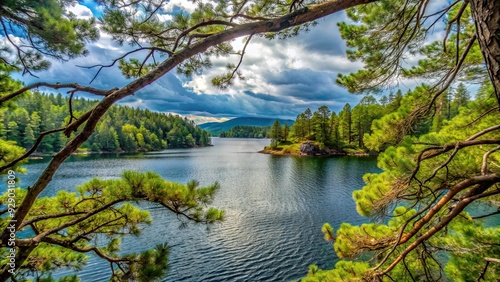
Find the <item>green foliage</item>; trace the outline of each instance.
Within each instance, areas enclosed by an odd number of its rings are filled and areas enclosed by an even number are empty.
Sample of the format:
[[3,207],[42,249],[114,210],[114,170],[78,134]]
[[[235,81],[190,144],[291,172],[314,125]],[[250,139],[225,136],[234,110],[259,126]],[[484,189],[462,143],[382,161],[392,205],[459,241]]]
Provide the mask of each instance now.
[[330,224],[326,223],[322,226],[321,232],[322,231],[324,234],[324,239],[327,241],[331,241],[331,242],[335,241],[335,239],[333,229]]
[[[220,187],[218,183],[201,188],[196,181],[190,181],[186,185],[163,180],[160,176],[152,172],[144,173],[125,171],[119,179],[105,180],[95,178],[79,186],[77,194],[61,190],[56,196],[38,198],[21,228],[31,234],[17,244],[22,245],[24,241],[29,242],[30,238],[40,234],[41,243],[33,250],[17,273],[17,277],[21,278],[34,272],[46,277],[52,272],[62,267],[69,268],[78,271],[87,261],[86,252],[93,252],[110,263],[115,273],[111,280],[116,281],[130,280],[151,281],[164,277],[168,266],[167,260],[169,247],[165,244],[138,254],[119,255],[121,237],[128,235],[139,235],[143,225],[151,222],[150,213],[131,204],[138,201],[147,201],[158,204],[190,221],[204,223],[214,223],[222,220],[225,212],[206,205],[211,204],[215,194]],[[21,202],[27,190],[16,189],[15,198],[16,202]],[[8,194],[0,196],[0,205],[5,206],[8,202]],[[7,218],[3,217],[0,220],[0,227],[4,228],[8,223]],[[97,237],[107,240],[107,244],[96,244]],[[123,259],[119,267],[115,259]],[[4,261],[8,256],[1,256]]]
[[404,95],[401,100],[400,104],[395,111],[389,113],[374,121],[371,125],[371,131],[372,133],[365,136],[365,144],[369,149],[379,151],[385,149],[389,145],[394,145],[400,143],[406,135],[414,133],[417,129],[420,126],[428,120],[420,118],[417,120],[412,119],[410,115],[422,107],[426,107],[431,99],[429,91],[429,86],[425,85],[421,85]]
[[[452,80],[485,81],[484,61],[477,41],[472,42],[476,32],[469,5],[460,2],[443,11],[443,17],[452,24],[444,41],[424,42],[428,28],[420,19],[419,12],[424,2],[412,1],[387,0],[350,9],[347,14],[354,22],[338,24],[348,47],[347,56],[352,60],[361,60],[365,63],[364,69],[346,76],[340,75],[336,82],[352,92],[378,92],[399,77],[438,79],[433,86],[423,84],[404,95],[399,91],[381,100],[381,106],[368,100],[352,109],[353,135],[358,138],[358,146],[381,152],[377,164],[384,172],[364,175],[365,187],[353,193],[358,213],[376,219],[383,219],[392,214],[390,219],[356,226],[344,223],[337,230],[334,248],[339,257],[366,261],[366,268],[359,274],[352,273],[345,279],[333,278],[329,281],[342,281],[350,279],[385,281],[434,281],[450,279],[461,281],[489,280],[498,275],[499,266],[490,262],[488,269],[485,258],[497,258],[498,250],[494,242],[500,240],[497,226],[486,226],[478,219],[493,215],[498,205],[499,159],[498,105],[491,84],[485,82],[472,102],[464,84],[452,84]],[[333,270],[314,270],[307,276],[317,280],[342,270],[338,263]],[[406,54],[423,56],[419,63],[406,69],[404,62]],[[487,214],[474,217],[468,214],[480,212]],[[461,58],[461,68],[454,69]],[[375,120],[368,120],[366,116],[376,116]],[[374,105],[366,115],[369,105]],[[459,28],[453,30],[455,23]],[[448,88],[451,84],[457,88]]]
[[[347,14],[354,23],[339,23],[340,34],[346,41],[348,47],[347,56],[350,60],[361,60],[365,64],[363,69],[348,75],[340,74],[336,82],[353,93],[370,92],[376,92],[391,84],[399,77],[416,78],[440,78],[453,68],[458,60],[460,50],[464,49],[476,31],[471,15],[470,6],[461,14],[459,41],[459,46],[456,46],[458,33],[452,32],[444,41],[436,41],[429,44],[425,42],[425,35],[429,30],[419,17],[417,9],[422,2],[415,0],[408,1],[398,0],[383,0],[375,4],[359,6],[348,10]],[[469,81],[473,80],[480,82],[487,77],[486,71],[483,67],[484,60],[481,53],[478,42],[476,41],[463,62],[463,66],[458,74],[456,79]],[[405,54],[420,54],[424,58],[419,60],[417,65],[405,68]],[[445,18],[449,21],[455,18],[461,9],[461,5],[454,5],[448,12]]]
[[[12,35],[23,38],[23,44],[17,44],[11,48],[6,48],[0,51],[0,57],[4,63],[31,73],[32,70],[38,70],[47,69],[50,65],[44,56],[49,56],[61,60],[66,60],[89,53],[85,48],[85,42],[97,40],[99,36],[94,17],[88,20],[78,19],[67,9],[75,2],[71,0],[58,1],[54,0],[40,1],[30,0],[24,1],[8,0],[2,2],[0,6],[0,20],[4,28],[3,33],[7,35],[9,41],[14,42]],[[11,53],[17,54],[16,59],[12,59]]]
[[[493,242],[500,240],[497,226],[487,227],[464,211],[452,218],[449,214],[461,200],[471,197],[487,206],[491,203],[498,203],[498,196],[489,183],[484,185],[486,196],[474,198],[472,193],[483,193],[480,188],[469,190],[458,190],[471,176],[488,175],[498,175],[500,171],[496,165],[500,160],[498,154],[489,154],[485,164],[484,158],[485,152],[494,151],[498,144],[465,147],[440,153],[441,145],[469,139],[475,134],[496,125],[498,121],[498,111],[487,111],[496,105],[495,97],[486,93],[492,93],[491,85],[485,84],[477,95],[478,99],[461,108],[460,113],[450,120],[444,120],[442,128],[438,131],[416,136],[408,136],[397,146],[390,146],[378,157],[378,165],[385,171],[377,174],[366,174],[364,178],[366,185],[360,190],[354,192],[353,197],[356,202],[358,212],[362,215],[372,217],[382,217],[394,210],[392,218],[387,223],[369,223],[358,226],[343,223],[337,231],[334,247],[338,256],[344,258],[358,257],[367,251],[383,254],[394,246],[394,251],[387,255],[388,260],[382,260],[382,256],[375,256],[376,260],[374,264],[381,262],[381,270],[388,266],[404,251],[411,247],[416,250],[405,255],[405,262],[396,265],[390,273],[391,278],[402,282],[411,279],[435,280],[445,274],[459,281],[472,281],[479,277],[486,265],[484,258],[489,257],[495,258],[499,250]],[[498,131],[491,131],[487,135],[475,137],[479,140],[496,140],[500,138]],[[485,280],[498,274],[499,267],[491,263],[485,275]],[[436,233],[427,242],[416,244],[417,238],[425,236],[426,232]],[[429,145],[434,143],[435,149],[431,150],[418,161],[417,155]],[[322,230],[326,239],[331,240],[332,227],[325,225]],[[324,270],[316,271],[315,277],[321,273],[336,273],[337,267],[332,270]],[[400,108],[404,108],[408,100],[415,93],[404,97]],[[450,193],[457,193],[455,201],[446,200]],[[446,220],[450,220],[445,227],[439,225]],[[371,276],[370,272],[365,272],[363,277]],[[420,226],[425,217],[427,223]],[[437,202],[444,206],[436,208]],[[404,241],[395,246],[399,239]],[[434,226],[435,230],[429,229]]]
[[[361,60],[365,64],[362,70],[346,76],[339,74],[337,83],[345,87],[351,92],[379,91],[383,85],[400,72],[399,57],[403,50],[408,48],[410,52],[417,50],[417,43],[424,38],[424,34],[415,18],[412,14],[416,12],[412,9],[405,9],[405,7],[418,7],[418,0],[405,1],[401,0],[383,0],[375,4],[359,6],[347,10],[347,14],[355,23],[338,23],[342,38],[346,40],[347,48],[347,57],[351,60]],[[397,20],[399,16],[403,18],[414,19],[409,21]]]
[[271,127],[267,126],[235,126],[228,131],[224,131],[219,134],[219,137],[234,138],[262,138],[269,137],[270,133]]
[[[111,108],[98,125],[94,133],[89,139],[84,146],[92,151],[118,152],[123,151],[129,152],[158,150],[169,148],[205,146],[211,143],[207,132],[196,126],[193,122],[175,115],[169,115],[121,106]],[[47,95],[37,92],[18,98],[14,105],[19,108],[13,111],[5,111],[1,112],[4,118],[5,138],[25,148],[30,148],[40,133],[49,130],[66,125],[69,120],[69,98],[53,94]],[[68,140],[61,131],[46,136],[37,150],[38,153],[51,153],[59,151]],[[75,97],[72,102],[73,114],[77,115],[94,106],[96,102]]]
[[[9,118],[11,112],[24,114],[23,109],[18,109],[15,103],[11,101],[4,103],[0,106],[0,166],[3,166],[15,160],[26,151],[14,140],[9,140],[11,137],[20,138],[18,124],[11,118]],[[10,74],[13,68],[0,63],[0,97],[20,87],[20,83],[10,78]],[[24,142],[33,142],[34,138],[30,131],[29,125],[23,125],[28,128],[23,133]],[[20,172],[25,171],[19,166],[25,163],[25,161],[23,161],[8,169]],[[6,173],[7,169],[0,172],[0,174]],[[24,116],[22,121],[26,122],[26,117]]]
[[321,270],[316,267],[309,267],[310,270],[306,278],[301,279],[302,282],[339,281],[347,281],[351,282],[358,281],[362,281],[363,274],[370,268],[369,264],[365,262],[361,262],[347,261],[341,260],[335,264],[334,270]]
[[[449,236],[443,238],[439,238],[439,243],[444,245],[450,252],[450,259],[444,270],[449,277],[453,277],[455,281],[474,281],[480,276],[486,265],[485,257],[498,258],[498,254],[500,249],[497,243],[500,239],[500,228],[486,228],[480,224],[476,224],[469,220],[454,225],[453,229],[454,233]],[[500,265],[491,262],[484,276],[484,281],[494,281],[500,274]]]
[[[299,114],[291,130],[292,141],[297,142],[302,142],[306,140],[316,141],[321,147],[333,149],[338,152],[346,151],[363,152],[367,151],[364,142],[364,133],[370,133],[372,121],[377,119],[384,115],[392,104],[388,104],[382,107],[372,96],[367,96],[362,99],[360,103],[351,110],[351,106],[347,103],[337,116],[336,112],[331,112],[329,108],[325,105],[321,106],[313,113],[308,109],[303,113]],[[358,140],[358,144],[351,144],[353,140]]]
[[270,131],[271,143],[270,145],[271,149],[276,149],[281,141],[282,141],[282,131],[281,126],[279,120],[276,120],[272,126]]

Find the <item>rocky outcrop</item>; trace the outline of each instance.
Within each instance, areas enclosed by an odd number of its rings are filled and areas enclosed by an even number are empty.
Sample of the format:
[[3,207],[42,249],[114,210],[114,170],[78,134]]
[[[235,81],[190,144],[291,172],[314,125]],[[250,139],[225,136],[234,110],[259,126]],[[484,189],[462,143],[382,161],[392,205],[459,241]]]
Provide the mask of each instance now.
[[290,150],[289,148],[281,149],[282,148],[273,150],[266,147],[264,150],[259,151],[259,153],[269,154],[274,155],[285,155],[306,156],[337,156],[354,155],[365,156],[370,155],[365,153],[348,153],[340,148],[340,150],[332,149],[323,146],[323,148],[318,145],[312,141],[306,141],[301,143],[298,150]]
[[308,155],[312,156],[319,155],[329,155],[330,153],[329,151],[321,149],[320,147],[313,142],[308,141],[303,143],[302,143],[299,148],[300,150],[300,155]]

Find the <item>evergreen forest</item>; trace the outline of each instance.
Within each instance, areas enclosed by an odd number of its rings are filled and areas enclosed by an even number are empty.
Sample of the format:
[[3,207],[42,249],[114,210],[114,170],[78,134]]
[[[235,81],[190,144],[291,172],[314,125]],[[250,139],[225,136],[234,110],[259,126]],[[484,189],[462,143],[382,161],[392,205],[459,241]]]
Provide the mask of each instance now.
[[[100,122],[92,136],[80,147],[80,152],[130,152],[160,150],[170,148],[206,146],[211,143],[207,132],[197,127],[193,122],[175,115],[158,113],[147,110],[134,109],[126,106],[114,106],[107,113]],[[0,114],[2,122],[0,130],[0,138],[14,141],[20,146],[28,149],[32,147],[40,133],[51,129],[65,126],[70,119],[69,110],[70,97],[64,97],[60,94],[45,94],[35,91],[30,95],[24,95],[11,104],[9,109],[3,108]],[[61,131],[45,137],[37,147],[36,153],[45,154],[51,154],[60,150],[69,140]],[[73,98],[71,102],[72,116],[78,116],[98,102],[82,98]]]
[[266,138],[270,136],[269,134],[270,128],[271,127],[265,126],[235,126],[228,131],[224,131],[219,134],[219,137],[226,138]]
[[[312,141],[317,142],[319,147],[333,149],[336,153],[345,152],[373,152],[377,153],[398,142],[396,138],[388,137],[388,132],[382,131],[389,126],[385,125],[390,121],[394,122],[394,118],[399,114],[405,115],[407,110],[413,106],[420,92],[425,92],[429,86],[422,85],[404,94],[399,90],[388,95],[379,95],[379,99],[371,95],[364,96],[358,104],[352,108],[350,104],[345,104],[339,113],[332,112],[325,104],[313,112],[309,108],[298,115],[291,129],[286,126],[281,126],[277,121],[267,134],[272,140],[272,150],[289,150],[291,144]],[[432,112],[422,118],[411,127],[408,135],[418,136],[432,132],[437,132],[454,117],[458,115],[460,107],[465,107],[472,98],[464,83],[459,83],[455,89],[451,87],[438,100]]]

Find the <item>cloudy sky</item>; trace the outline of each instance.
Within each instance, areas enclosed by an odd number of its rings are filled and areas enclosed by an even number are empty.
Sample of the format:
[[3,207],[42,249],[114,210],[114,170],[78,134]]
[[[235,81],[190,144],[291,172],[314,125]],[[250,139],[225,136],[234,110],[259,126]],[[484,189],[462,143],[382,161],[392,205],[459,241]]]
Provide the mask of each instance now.
[[[172,112],[184,115],[198,117],[197,122],[243,116],[276,117],[293,119],[308,107],[314,110],[323,104],[337,112],[348,102],[353,106],[363,97],[351,94],[334,83],[338,73],[346,74],[362,67],[359,62],[351,62],[345,58],[345,44],[340,37],[336,22],[346,20],[345,14],[340,12],[318,21],[318,25],[309,32],[287,40],[266,40],[256,36],[248,46],[241,69],[245,80],[238,80],[225,91],[213,87],[210,82],[213,76],[224,73],[224,66],[229,62],[236,64],[240,58],[236,56],[213,61],[214,67],[201,74],[188,78],[179,75],[174,71],[119,103],[161,112]],[[129,47],[116,45],[108,34],[102,32],[99,41],[87,45],[90,53],[87,57],[79,58],[66,62],[52,61],[52,67],[47,71],[37,73],[40,79],[28,75],[15,77],[29,84],[41,80],[54,83],[77,82],[87,86],[97,70],[78,67],[110,63],[112,59],[120,56]],[[116,67],[103,69],[91,86],[105,89],[123,86],[131,81],[124,78]],[[72,12],[80,17],[100,17],[101,11],[91,0],[87,0],[72,7]],[[188,1],[172,0],[169,4],[169,9],[181,8],[189,12],[193,8]],[[233,43],[237,50],[243,46],[242,39],[237,39]]]

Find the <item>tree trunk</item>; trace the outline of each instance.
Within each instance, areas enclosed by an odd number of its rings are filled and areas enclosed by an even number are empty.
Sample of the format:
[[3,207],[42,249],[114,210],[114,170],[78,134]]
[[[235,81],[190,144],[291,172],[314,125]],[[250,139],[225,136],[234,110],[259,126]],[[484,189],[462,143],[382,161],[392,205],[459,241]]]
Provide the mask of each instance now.
[[476,32],[481,51],[485,59],[486,66],[496,95],[498,104],[500,105],[500,0],[470,0],[471,8],[476,27]]

